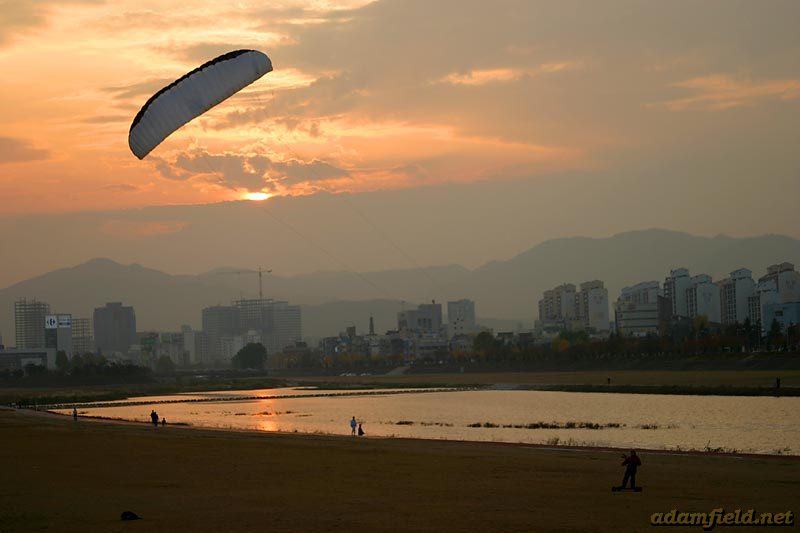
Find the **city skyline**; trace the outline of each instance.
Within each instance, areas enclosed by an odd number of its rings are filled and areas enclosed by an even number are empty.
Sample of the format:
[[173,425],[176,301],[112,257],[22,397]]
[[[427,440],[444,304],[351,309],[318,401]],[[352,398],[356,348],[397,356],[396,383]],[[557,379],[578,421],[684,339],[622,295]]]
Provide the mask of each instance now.
[[[5,284],[54,268],[100,256],[153,265],[174,272],[195,272],[216,247],[245,249],[256,238],[273,253],[246,251],[244,261],[258,265],[279,255],[279,271],[289,274],[364,264],[367,270],[453,263],[474,267],[496,257],[505,258],[547,239],[580,235],[599,238],[625,230],[660,227],[697,234],[745,236],[773,233],[798,237],[798,157],[788,139],[797,138],[800,95],[797,62],[800,39],[789,22],[800,14],[797,3],[707,2],[670,5],[625,2],[591,5],[514,2],[490,7],[480,2],[384,2],[289,2],[267,8],[250,1],[222,7],[205,2],[45,2],[9,4],[0,26],[0,66],[16,74],[0,88],[5,105],[0,118],[0,222],[0,238],[9,250],[26,250],[25,263],[10,253]],[[134,114],[154,91],[219,53],[242,47],[262,49],[273,59],[275,71],[176,134],[143,162],[127,151],[127,131]],[[60,261],[43,251],[55,233],[64,241]],[[274,197],[262,202],[241,201],[256,191]],[[82,40],[69,39],[80,28]],[[446,251],[434,244],[447,240]]]
[[[765,338],[776,323],[780,330],[795,326],[800,316],[800,276],[793,263],[783,262],[766,266],[766,273],[754,280],[750,269],[739,268],[715,282],[706,274],[691,275],[688,269],[681,267],[671,269],[662,286],[659,281],[644,281],[623,287],[612,305],[603,280],[586,281],[579,284],[565,283],[545,291],[538,303],[538,318],[530,331],[520,324],[512,334],[546,341],[565,332],[582,332],[597,340],[608,338],[611,332],[628,337],[663,336],[692,327],[697,319],[702,319],[704,327],[719,331],[725,326],[743,325],[756,328]],[[102,351],[129,357],[135,344],[139,359],[147,355],[145,337],[157,344],[166,338],[170,357],[175,364],[229,364],[234,355],[249,343],[265,344],[268,353],[281,353],[288,347],[311,340],[318,341],[323,352],[331,350],[330,331],[323,332],[322,338],[302,334],[302,312],[300,306],[269,298],[235,300],[228,306],[218,305],[202,308],[202,328],[196,331],[189,325],[181,325],[180,333],[136,329],[135,309],[114,301],[94,309],[93,319],[76,318],[70,313],[53,313],[48,302],[23,297],[14,302],[16,348],[24,350],[49,348],[63,350],[71,357],[73,346],[71,324],[76,323],[79,346],[91,345]],[[397,352],[394,341],[402,342],[404,355],[434,354],[439,350],[450,350],[459,337],[473,338],[483,331],[493,333],[493,329],[477,323],[474,299],[448,300],[445,323],[441,302],[432,301],[397,313],[396,327],[383,334],[375,334],[373,314],[369,314],[369,335],[361,348],[374,354]],[[357,326],[340,327],[339,335],[349,346],[356,338]],[[94,326],[94,340],[86,336],[90,324]],[[379,339],[392,338],[382,346]],[[613,308],[614,321],[610,320],[609,310]],[[184,342],[191,346],[184,351]]]

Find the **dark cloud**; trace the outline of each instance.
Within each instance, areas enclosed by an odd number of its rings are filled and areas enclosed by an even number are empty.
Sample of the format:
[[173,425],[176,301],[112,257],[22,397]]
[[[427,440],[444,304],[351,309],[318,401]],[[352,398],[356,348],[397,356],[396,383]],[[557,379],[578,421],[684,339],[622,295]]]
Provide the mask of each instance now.
[[13,137],[0,136],[0,164],[7,163],[44,160],[49,159],[51,154],[48,150],[37,148],[29,141]]
[[171,163],[161,159],[157,160],[156,169],[164,177],[170,179],[184,180],[198,174],[208,175],[211,182],[228,188],[255,191],[266,189],[273,190],[280,185],[286,187],[301,183],[321,181],[349,176],[349,172],[324,161],[319,160],[303,161],[295,159],[284,161],[274,161],[269,157],[264,155],[231,153],[215,154],[204,151],[196,151],[191,153],[181,154]]

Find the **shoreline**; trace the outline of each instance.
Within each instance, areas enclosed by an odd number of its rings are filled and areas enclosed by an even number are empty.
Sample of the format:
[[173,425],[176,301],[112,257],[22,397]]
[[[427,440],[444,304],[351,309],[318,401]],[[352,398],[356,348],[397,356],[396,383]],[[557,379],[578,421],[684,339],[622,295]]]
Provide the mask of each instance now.
[[[558,445],[535,443],[458,439],[437,439],[389,436],[364,436],[359,438],[364,440],[433,443],[461,443],[501,447],[526,448],[538,450],[558,450],[578,452],[612,452],[621,453],[630,451],[628,447],[573,445]],[[737,459],[780,459],[800,462],[800,455],[786,454],[773,454],[738,452],[708,451],[694,449],[676,450],[653,448],[636,448],[637,452],[653,455],[678,456],[725,457]],[[242,428],[228,428],[192,425],[178,422],[159,427],[153,431],[176,429],[199,431],[211,431],[235,434],[293,436],[312,438],[326,438],[350,440],[352,436],[347,434],[276,431],[264,431]],[[99,416],[79,415],[77,422],[83,420],[96,423],[142,427],[151,426],[150,422]],[[16,411],[33,416],[38,415],[63,419],[70,419],[72,415],[45,410],[41,411],[20,409]]]

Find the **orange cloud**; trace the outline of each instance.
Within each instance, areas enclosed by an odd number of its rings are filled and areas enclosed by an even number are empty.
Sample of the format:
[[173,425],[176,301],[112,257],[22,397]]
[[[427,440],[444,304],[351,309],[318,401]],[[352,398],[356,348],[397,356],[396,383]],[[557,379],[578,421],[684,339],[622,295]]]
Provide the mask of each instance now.
[[800,98],[800,80],[795,79],[779,80],[771,80],[759,82],[723,74],[692,78],[672,85],[674,87],[694,91],[696,95],[667,101],[659,105],[672,110],[682,110],[693,108],[720,110],[735,108],[753,104],[758,101],[766,99],[794,100]]
[[535,68],[508,68],[480,69],[472,70],[466,73],[451,73],[438,81],[455,85],[462,85],[477,86],[498,83],[507,83],[516,81],[526,77],[530,77],[542,74],[549,74],[577,68],[582,63],[565,61],[563,62],[557,62],[545,63]]

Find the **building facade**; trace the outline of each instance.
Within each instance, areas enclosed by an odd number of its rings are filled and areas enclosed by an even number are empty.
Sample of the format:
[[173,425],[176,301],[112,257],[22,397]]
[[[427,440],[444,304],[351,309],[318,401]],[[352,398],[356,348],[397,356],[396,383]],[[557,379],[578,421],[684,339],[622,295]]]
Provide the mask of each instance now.
[[659,334],[662,320],[659,298],[663,298],[661,289],[658,281],[649,281],[623,288],[615,306],[615,320],[617,333],[623,336],[643,336]]
[[416,310],[402,311],[398,313],[398,331],[410,331],[422,334],[440,334],[442,327],[442,305],[434,302],[430,304],[420,304]]
[[470,334],[475,331],[476,326],[475,305],[474,301],[466,299],[447,302],[448,328],[448,336],[451,338],[460,335]]
[[[777,302],[764,305],[763,310],[764,325],[763,330],[765,336],[770,331],[773,321],[777,321],[783,334],[786,334],[789,328],[800,324],[800,302],[785,302],[783,303]],[[793,341],[797,342],[796,337]]]
[[750,303],[749,299],[753,294],[755,290],[755,283],[752,277],[752,271],[743,268],[731,272],[729,277],[717,282],[720,289],[720,304],[721,320],[723,324],[729,324],[744,323],[750,314]]
[[691,277],[691,286],[685,289],[685,296],[687,305],[688,317],[693,318],[702,316],[712,323],[721,323],[720,300],[720,289],[712,280],[710,276],[703,274]]
[[[241,343],[244,337],[258,335],[258,341],[264,345],[268,354],[277,353],[287,346],[293,346],[302,341],[302,315],[300,306],[292,305],[285,301],[266,299],[241,299],[235,301],[232,306],[215,306],[203,309],[202,315],[203,331],[206,335],[207,358],[212,364],[221,365],[227,364],[232,356],[248,342]],[[239,348],[231,354],[232,349]]]
[[692,287],[692,279],[687,268],[678,268],[670,271],[670,275],[665,280],[663,288],[663,296],[670,301],[672,316],[685,317],[690,316],[689,311],[686,291]]
[[610,324],[609,317],[609,308],[608,291],[604,286],[603,282],[598,280],[585,282],[580,284],[580,291],[575,294],[575,313],[577,321],[581,323],[584,330],[592,330],[599,333],[609,331]]
[[93,315],[94,337],[97,350],[102,353],[116,353],[125,355],[133,344],[137,344],[136,327],[136,318],[134,309],[130,306],[123,306],[121,302],[111,302],[102,307],[95,309]]
[[15,301],[14,308],[16,347],[20,349],[44,349],[46,344],[45,339],[45,325],[46,317],[51,314],[50,308],[50,304],[34,299],[30,300],[23,298]]
[[94,341],[91,318],[72,318],[72,346],[73,354],[82,355],[89,353],[95,353],[96,349]]

